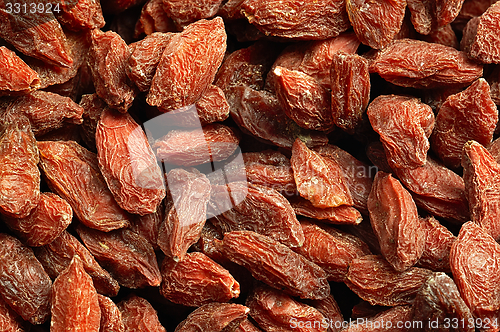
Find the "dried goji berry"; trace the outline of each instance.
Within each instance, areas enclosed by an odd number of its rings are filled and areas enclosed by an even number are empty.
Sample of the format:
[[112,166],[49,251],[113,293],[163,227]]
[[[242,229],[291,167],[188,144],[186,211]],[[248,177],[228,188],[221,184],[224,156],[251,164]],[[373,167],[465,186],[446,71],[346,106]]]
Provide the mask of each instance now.
[[165,191],[162,174],[144,131],[134,120],[130,114],[124,114],[111,109],[104,109],[96,129],[96,141],[98,161],[101,172],[118,204],[124,209],[130,212],[142,215],[155,212],[158,206],[165,196]]
[[318,310],[313,307],[297,301],[287,295],[268,286],[262,285],[257,285],[247,299],[245,304],[250,310],[249,315],[257,321],[258,326],[262,328],[266,331],[282,331],[291,330],[303,332],[307,331],[314,332],[327,332],[327,328],[322,324],[317,323],[322,322],[326,319]]
[[496,323],[500,309],[500,276],[497,262],[500,257],[500,245],[484,230],[474,222],[468,222],[462,225],[457,239],[451,248],[450,259],[450,265],[454,280],[462,297],[476,319],[479,319],[475,322],[481,322],[481,329],[494,331],[497,330]]
[[203,305],[195,310],[184,320],[179,324],[175,330],[175,332],[194,332],[198,331],[211,332],[215,332],[232,331],[240,325],[242,321],[246,319],[249,311],[249,308],[239,304],[229,303],[220,303],[215,302]]
[[450,259],[449,259],[451,247],[456,238],[450,231],[432,216],[421,220],[421,224],[425,231],[426,232],[424,250],[421,257],[418,262],[417,266],[426,268],[435,271],[450,272]]
[[201,20],[191,24],[182,32],[174,35],[170,40],[163,53],[153,78],[149,92],[146,99],[147,103],[154,106],[159,106],[161,110],[165,112],[191,105],[201,98],[209,84],[213,82],[217,70],[222,62],[226,47],[226,35],[222,18],[218,17],[209,21]]
[[294,196],[289,199],[291,205],[297,215],[319,220],[326,223],[337,224],[349,224],[358,225],[363,219],[361,213],[355,208],[351,206],[343,205],[335,207],[325,208],[319,208],[314,206],[310,201],[298,196]]
[[34,248],[34,252],[37,258],[52,279],[55,279],[69,264],[74,256],[78,255],[81,259],[86,272],[92,277],[94,286],[99,293],[109,296],[116,296],[120,288],[118,282],[112,278],[110,274],[99,265],[93,256],[82,243],[67,231],[63,231],[61,235],[45,246]]
[[406,1],[381,1],[381,2],[361,0],[346,0],[346,6],[350,21],[359,40],[364,44],[376,49],[381,49],[389,44],[400,30],[405,15]]
[[128,226],[130,217],[126,212],[119,207],[107,186],[100,172],[96,155],[75,142],[51,141],[38,142],[38,148],[40,152],[40,166],[51,189],[67,201],[71,206],[77,218],[86,225],[100,230],[107,231]]
[[130,288],[142,288],[148,286],[159,286],[161,281],[161,276],[153,247],[145,238],[135,233],[128,229],[115,230],[107,233],[88,228],[82,225],[78,225],[76,229],[84,244],[97,260],[122,286]]
[[101,315],[97,293],[95,289],[91,278],[84,269],[83,264],[79,256],[75,255],[66,269],[60,273],[54,282],[52,290],[51,330],[56,331],[78,331],[83,330],[91,332],[98,332],[100,327]]
[[13,237],[0,232],[0,294],[8,305],[18,314],[24,319],[34,324],[41,324],[45,322],[50,315],[51,297],[51,291],[52,283],[50,278],[29,247],[24,246],[20,241]]
[[149,331],[154,332],[166,332],[166,330],[159,321],[158,314],[151,304],[145,299],[134,294],[132,294],[118,304],[118,307],[121,312],[123,323],[125,328],[124,331],[129,332]]
[[175,0],[163,0],[163,7],[168,16],[174,21],[176,25],[182,29],[189,24],[202,19],[210,18],[216,15],[220,6],[223,1],[221,0],[197,0],[193,1]]
[[491,99],[489,85],[485,79],[480,78],[471,85],[465,90],[447,98],[444,104],[442,105],[436,118],[436,125],[432,138],[432,148],[444,163],[449,167],[456,168],[460,167],[463,145],[470,140],[474,140],[485,146],[491,143],[498,119],[498,111],[495,104]]
[[101,313],[101,316],[99,332],[125,332],[125,328],[122,320],[122,316],[120,311],[116,304],[108,297],[98,294],[98,300]]
[[18,218],[27,216],[38,204],[40,197],[40,172],[37,167],[39,160],[38,152],[34,135],[33,135],[29,121],[24,117],[20,117],[12,121],[7,122],[3,128],[0,122],[0,213],[9,216]]
[[342,205],[353,205],[353,200],[344,178],[342,170],[336,161],[323,157],[317,153],[309,149],[302,140],[297,139],[293,145],[292,152],[291,163],[297,188],[301,196],[309,200],[316,207],[323,208],[334,207]]
[[194,169],[190,171],[178,168],[170,171],[167,175],[167,180],[170,194],[173,201],[166,204],[166,216],[160,227],[157,242],[164,254],[176,260],[182,260],[187,251],[191,245],[197,242],[200,237],[201,232],[206,220],[207,205],[210,198],[211,185],[209,181],[205,175]]
[[430,147],[428,139],[434,127],[434,114],[430,106],[426,105],[416,98],[404,96],[390,95],[381,95],[374,99],[368,107],[367,114],[373,129],[380,134],[380,139],[386,152],[388,164],[395,168],[413,168],[424,165],[426,161],[426,154]]
[[227,270],[212,260],[207,256],[200,252],[193,252],[187,254],[182,261],[177,262],[167,257],[163,262],[161,270],[162,278],[162,283],[160,287],[160,293],[170,301],[179,304],[196,307],[213,302],[227,302],[233,298],[239,297],[240,291],[240,285]]
[[177,30],[172,20],[163,9],[163,0],[149,0],[142,8],[140,17],[137,21],[135,27],[134,38],[139,38],[143,34],[149,35],[155,32],[173,32]]
[[500,3],[495,3],[490,6],[479,18],[477,22],[477,27],[475,27],[473,39],[471,44],[466,46],[469,56],[483,63],[500,63],[500,47],[497,46],[500,41],[497,31],[499,26],[500,14]]
[[0,91],[5,92],[23,92],[38,88],[40,84],[40,80],[37,73],[32,69],[20,58],[12,51],[4,46],[0,46]]
[[403,187],[399,181],[393,178],[391,174],[382,172],[378,172],[375,178],[370,195],[368,199],[368,209],[370,213],[370,219],[373,229],[379,240],[381,252],[388,262],[398,271],[403,271],[413,266],[419,259],[424,251],[425,241],[425,234],[421,228],[421,223],[418,216],[417,208],[409,192]]
[[57,9],[60,9],[60,12],[56,12],[56,15],[59,22],[65,27],[75,31],[88,29],[103,28],[105,24],[100,2],[96,0],[87,0],[81,1],[62,1]]
[[342,330],[344,332],[384,332],[389,330],[396,332],[405,332],[410,330],[409,326],[418,326],[416,322],[411,321],[412,310],[412,306],[399,305],[386,310],[372,317],[361,319],[357,323],[349,325],[346,329]]
[[361,240],[355,236],[338,230],[332,227],[318,224],[307,221],[301,221],[301,224],[305,239],[304,243],[301,247],[293,248],[295,252],[299,253],[322,268],[327,274],[328,281],[343,282],[346,278],[349,263],[356,258],[371,254],[367,245]]
[[414,300],[417,293],[429,276],[432,276],[432,271],[425,269],[416,267],[412,267],[402,272],[396,271],[382,256],[369,255],[352,260],[348,272],[346,285],[361,298],[369,302],[373,305],[391,306],[411,304]]
[[289,294],[303,298],[314,299],[325,299],[331,291],[326,277],[326,273],[317,265],[309,261],[301,255],[296,253],[286,246],[264,235],[261,235],[251,231],[234,231],[225,234],[221,246],[222,251],[227,258],[236,263],[243,266],[249,270],[255,278],[273,287],[282,289]]
[[333,1],[323,0],[305,3],[297,3],[291,0],[281,1],[283,0],[247,0],[241,6],[244,14],[250,23],[254,25],[266,35],[303,40],[321,40],[336,36],[349,28],[349,22],[345,8],[345,1]]

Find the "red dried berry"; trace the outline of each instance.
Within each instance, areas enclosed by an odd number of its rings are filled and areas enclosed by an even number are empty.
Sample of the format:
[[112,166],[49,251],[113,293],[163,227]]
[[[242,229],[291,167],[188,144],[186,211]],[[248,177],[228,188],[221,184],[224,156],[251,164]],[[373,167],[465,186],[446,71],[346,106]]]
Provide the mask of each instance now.
[[38,88],[40,84],[40,80],[38,74],[32,69],[20,58],[12,51],[4,46],[0,46],[0,91],[5,92],[23,92]]

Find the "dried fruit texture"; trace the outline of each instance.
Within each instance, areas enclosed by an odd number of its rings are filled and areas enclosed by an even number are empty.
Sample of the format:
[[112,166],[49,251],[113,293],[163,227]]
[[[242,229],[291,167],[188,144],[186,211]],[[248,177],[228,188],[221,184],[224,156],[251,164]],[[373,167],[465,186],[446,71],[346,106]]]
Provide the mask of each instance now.
[[26,116],[30,121],[33,133],[37,136],[45,134],[50,131],[61,128],[67,124],[82,124],[83,120],[82,115],[85,110],[69,98],[53,93],[39,90],[16,98],[5,104],[6,112],[2,117],[10,113],[14,116]]
[[[217,227],[222,230],[223,233],[232,231],[247,230],[256,232],[265,235],[290,247],[300,247],[304,241],[304,236],[293,209],[285,197],[275,190],[270,188],[245,182],[232,182],[226,186],[212,186],[211,199],[211,206],[215,217],[211,222]],[[229,193],[230,199],[227,198]]]
[[33,70],[20,58],[12,51],[4,46],[0,46],[0,90],[3,92],[24,92],[38,88],[40,84],[40,80],[37,73]]
[[72,65],[68,67],[63,67],[42,61],[38,59],[26,57],[25,61],[31,68],[37,72],[40,79],[40,89],[43,89],[53,85],[57,85],[69,82],[72,79],[76,79],[80,68],[83,68],[87,57],[90,41],[86,32],[74,33],[76,32],[65,31],[66,38],[69,49],[69,53],[73,60]]
[[428,139],[431,134],[434,127],[434,114],[430,106],[423,103],[417,98],[393,95],[381,95],[374,99],[368,107],[367,114],[370,122],[373,128],[379,135],[387,156],[387,161],[392,168],[415,168],[426,164],[426,156],[430,146]]
[[190,246],[198,241],[203,227],[206,221],[206,217],[207,205],[210,198],[211,185],[209,181],[205,175],[194,169],[190,171],[178,168],[170,171],[167,175],[167,180],[170,193],[173,200],[172,204],[167,204],[166,213],[166,217],[160,228],[157,242],[164,254],[176,260],[182,260]]
[[155,32],[172,32],[177,30],[172,20],[163,9],[163,0],[149,0],[142,8],[141,15],[136,24],[135,29],[134,38],[139,38],[143,34],[149,35]]
[[498,111],[495,104],[491,99],[489,86],[485,79],[480,78],[476,81],[464,91],[448,97],[443,105],[442,105],[436,118],[436,125],[432,138],[432,148],[444,163],[449,167],[456,168],[460,166],[462,155],[462,150],[465,143],[470,140],[474,140],[485,146],[491,143],[498,120]]
[[264,150],[266,151],[254,152],[247,152],[243,153],[243,157],[245,169],[244,170],[248,181],[254,184],[265,186],[274,189],[287,195],[291,195],[296,193],[296,187],[293,172],[289,158],[277,151],[271,150]]
[[323,325],[318,323],[325,321],[325,317],[315,308],[295,300],[291,297],[277,290],[267,286],[260,285],[255,287],[247,299],[245,304],[250,310],[250,316],[255,319],[258,325],[266,331],[298,331],[302,332],[307,331],[316,331],[326,332],[327,328]]
[[444,26],[454,21],[454,20],[459,14],[463,4],[465,0],[454,0],[450,1],[442,0],[435,0],[436,12],[436,17],[437,25],[440,27]]
[[117,230],[106,233],[78,225],[76,230],[85,245],[96,259],[122,286],[130,288],[143,288],[147,286],[159,286],[161,281],[161,277],[154,250],[151,244],[143,237],[135,233],[128,229]]
[[337,52],[333,57],[331,67],[331,109],[333,116],[333,120],[336,126],[341,128],[349,133],[353,134],[356,128],[361,124],[363,113],[368,105],[370,94],[370,79],[368,67],[368,61],[356,54],[347,54],[343,52]]
[[428,35],[431,31],[435,23],[434,17],[435,13],[435,0],[407,0],[408,8],[411,14],[411,21],[416,31],[420,34],[424,35]]
[[500,105],[500,66],[496,66],[496,67],[487,78],[487,80],[490,85],[490,92],[492,100],[494,101],[497,106]]
[[422,40],[431,43],[439,43],[439,44],[455,48],[455,49],[459,49],[460,47],[457,37],[451,25],[449,24],[444,26],[433,30],[426,36],[422,36]]
[[328,281],[343,282],[346,278],[349,265],[352,260],[363,256],[371,254],[367,245],[361,240],[355,236],[338,230],[334,228],[307,221],[302,221],[301,224],[305,239],[303,246],[292,249],[302,255],[322,268],[327,274]]
[[111,109],[104,109],[96,129],[96,142],[99,167],[110,190],[118,203],[123,209],[133,213],[142,215],[155,212],[158,206],[165,196],[165,191],[162,173],[157,163],[156,158],[142,129],[128,113],[124,114]]
[[6,303],[18,314],[24,319],[33,324],[41,324],[46,321],[50,314],[51,289],[52,285],[51,280],[29,247],[24,246],[20,241],[13,237],[0,232],[0,293]]
[[[73,60],[70,53],[66,38],[62,29],[51,10],[41,12],[35,11],[35,13],[28,10],[17,14],[15,10],[7,10],[10,8],[4,3],[0,12],[0,37],[12,45],[21,52],[27,55],[57,66],[68,67],[72,65]],[[29,5],[29,1],[20,1],[20,6]]]
[[383,145],[379,140],[368,143],[366,148],[366,152],[367,156],[370,160],[375,166],[377,170],[380,170],[387,173],[393,172],[391,166],[389,166]]
[[500,161],[500,139],[495,139],[487,148],[488,151],[496,161],[498,164]]
[[55,239],[50,243],[42,247],[34,248],[34,252],[37,258],[52,279],[54,279],[64,270],[68,267],[71,261],[74,256],[79,256],[82,261],[85,271],[92,277],[94,286],[99,293],[112,297],[117,295],[120,287],[117,281],[111,277],[111,275],[99,265],[91,253],[87,250],[83,244],[67,231],[63,231],[60,236]]
[[241,4],[245,1],[243,0],[228,0],[223,3],[219,8],[219,10],[217,14],[223,18],[225,20],[231,20],[242,19],[245,17],[244,16],[241,12]]
[[157,312],[147,300],[132,294],[126,299],[117,304],[121,312],[123,323],[125,328],[124,332],[166,332],[166,331],[159,321]]
[[95,154],[87,150],[75,142],[69,141],[45,141],[37,143],[40,153],[40,167],[50,188],[70,204],[76,217],[87,226],[105,231],[121,228],[128,226],[130,217],[126,212],[119,207],[107,186],[99,170],[97,159]]
[[101,315],[97,293],[95,289],[91,278],[84,269],[83,264],[79,256],[75,255],[68,267],[63,271],[59,275],[54,282],[52,290],[51,331],[79,331],[83,330],[91,332],[98,332],[100,327]]
[[362,319],[360,323],[353,324],[341,331],[346,332],[383,332],[387,331],[402,332],[409,331],[408,326],[418,326],[416,321],[411,321],[412,311],[412,307],[401,305],[386,310],[373,317]]
[[401,184],[397,179],[393,178],[390,173],[378,172],[375,177],[373,185],[368,200],[368,208],[370,215],[370,219],[373,229],[379,240],[382,254],[393,267],[398,271],[403,271],[413,266],[421,257],[424,250],[425,242],[425,234],[421,228],[421,223],[418,216],[417,208],[410,194]]
[[345,1],[335,1],[323,0],[305,3],[300,3],[290,0],[283,1],[279,0],[263,1],[265,0],[247,0],[241,6],[244,14],[250,23],[255,26],[266,35],[298,40],[321,40],[337,36],[342,32],[349,28],[349,22],[345,8]]
[[450,263],[453,277],[462,297],[474,316],[480,321],[483,329],[494,331],[498,329],[494,326],[500,310],[500,276],[497,272],[498,268],[497,262],[500,256],[500,245],[483,229],[473,222],[468,222],[463,224],[456,241],[452,247],[450,255]]
[[161,111],[166,112],[193,104],[200,99],[209,85],[214,80],[217,70],[221,64],[226,50],[226,35],[222,18],[218,17],[209,21],[201,20],[191,24],[182,32],[173,36],[163,52],[146,99],[147,103],[153,106],[159,106]]
[[368,196],[370,192],[374,176],[377,170],[376,166],[371,166],[357,159],[347,152],[336,146],[329,144],[327,144],[313,149],[322,156],[334,160],[341,167],[345,180],[353,199],[353,206],[364,213],[367,212],[367,204]]
[[466,23],[470,20],[475,17],[481,16],[489,7],[498,0],[465,0],[462,6],[459,14],[453,23],[454,27],[458,30],[462,30]]
[[163,0],[163,7],[168,17],[170,17],[178,27],[183,28],[191,23],[192,23],[201,19],[207,19],[216,15],[223,0],[191,0],[187,1],[183,0]]
[[478,224],[490,235],[496,239],[500,239],[500,224],[497,217],[497,212],[500,208],[497,198],[500,193],[500,166],[489,152],[480,143],[473,141],[469,141],[464,145],[462,166],[464,167],[464,172],[463,176],[472,220]]
[[338,305],[332,295],[329,295],[328,297],[322,300],[307,300],[303,302],[310,305],[316,309],[328,320],[329,326],[327,332],[338,332],[342,329],[339,325],[341,326],[344,320],[342,314]]
[[105,101],[109,106],[117,109],[122,112],[126,112],[133,102],[136,92],[134,88],[129,84],[127,74],[127,60],[130,55],[130,51],[125,41],[116,33],[112,31],[103,32],[98,29],[91,30],[91,45],[88,56],[88,64],[91,70],[94,84],[97,95]]
[[108,297],[98,294],[98,300],[101,313],[100,327],[99,332],[125,332],[125,327],[122,320],[122,315],[119,309],[115,303]]
[[245,267],[251,272],[255,279],[262,281],[271,286],[277,288],[282,289],[288,294],[302,298],[315,299],[324,299],[329,295],[330,289],[325,272],[317,265],[309,261],[303,256],[292,251],[291,249],[268,237],[251,231],[233,231],[225,234],[221,245],[221,249],[225,256],[234,262]]
[[310,147],[327,144],[328,140],[325,134],[299,127],[295,122],[286,116],[277,99],[274,95],[266,91],[258,91],[246,86],[234,86],[226,95],[228,101],[230,106],[230,113],[232,118],[242,130],[277,146],[291,149],[295,139],[299,137]]
[[175,330],[175,332],[193,332],[200,331],[213,332],[232,331],[240,325],[247,317],[249,310],[250,309],[240,304],[226,303],[218,303],[214,302],[200,307],[195,310],[183,321],[179,324]]
[[297,188],[301,196],[309,200],[315,207],[324,208],[334,207],[342,205],[353,205],[353,200],[340,167],[335,161],[324,157],[313,151],[308,148],[303,141],[297,139],[293,145],[292,152],[291,163]]
[[182,261],[178,262],[167,258],[163,261],[161,272],[162,274],[162,283],[160,287],[160,293],[168,300],[175,303],[187,306],[198,307],[213,302],[227,302],[233,298],[237,298],[240,293],[240,285],[228,271],[205,255],[199,252],[193,252],[187,254]]
[[358,225],[363,219],[361,213],[353,207],[344,205],[328,208],[316,208],[310,201],[298,196],[294,196],[289,199],[291,205],[295,213],[302,216],[314,219],[320,220],[323,222],[333,224],[341,224]]
[[246,319],[242,321],[242,323],[233,331],[236,332],[261,332],[261,330],[254,325],[247,319]]
[[407,39],[402,39],[395,41],[384,49],[379,52],[377,56],[370,65],[370,72],[374,72],[378,74],[387,81],[396,85],[424,89],[431,89],[439,87],[445,87],[464,86],[472,82],[482,76],[482,65],[476,63],[469,59],[465,53],[444,45],[428,43],[427,42]]
[[[469,332],[475,331],[473,323],[474,319],[469,309],[462,298],[456,285],[452,278],[442,272],[437,272],[428,279],[416,296],[413,306],[413,321],[422,321],[422,331],[451,331],[450,327],[445,325],[445,321],[457,321],[452,331]],[[437,327],[430,324],[436,324],[431,322],[437,322]]]
[[246,85],[254,89],[259,90],[264,87],[264,75],[270,68],[280,48],[277,48],[276,45],[266,41],[258,41],[249,47],[240,49],[233,52],[226,56],[222,64],[217,73],[214,83],[226,93],[231,86],[240,85]]
[[421,218],[421,224],[426,234],[425,237],[425,242],[423,254],[417,264],[417,266],[436,271],[450,272],[450,260],[449,258],[451,247],[456,238],[448,229],[437,221],[434,217],[431,216],[426,218]]
[[39,159],[35,138],[32,132],[29,121],[24,117],[14,118],[10,115],[5,123],[3,130],[0,126],[0,214],[16,218],[22,218],[28,216],[31,211],[37,206],[40,198],[40,173],[37,166]]
[[0,297],[0,330],[8,332],[24,332],[26,324],[24,320]]
[[428,277],[432,275],[432,271],[425,269],[416,267],[412,267],[402,272],[397,271],[384,259],[380,256],[372,255],[368,255],[363,257],[352,260],[348,272],[346,283],[350,289],[360,297],[373,305],[391,306],[411,304],[414,300],[417,293]]
[[383,1],[379,2],[363,0],[346,0],[346,7],[349,19],[359,40],[364,44],[376,49],[381,49],[387,46],[394,38],[400,30],[405,14],[406,4],[406,0]]
[[46,245],[51,242],[63,232],[71,223],[73,214],[72,209],[68,202],[53,193],[42,193],[38,204],[27,217],[21,218],[3,217],[3,219],[11,230],[22,240],[24,244],[33,247]]
[[500,49],[498,45],[500,42],[500,38],[497,32],[500,27],[500,3],[493,4],[480,16],[477,27],[475,30],[475,37],[468,51],[469,56],[483,63],[493,63],[500,64]]
[[219,264],[224,264],[230,261],[226,258],[225,258],[217,245],[218,242],[223,239],[222,233],[212,224],[210,219],[203,227],[199,241],[194,245],[193,244],[193,249],[203,253]]
[[396,168],[393,170],[403,185],[411,192],[416,204],[432,214],[446,219],[451,221],[463,223],[470,219],[468,208],[468,203],[465,194],[465,187],[463,179],[457,174],[428,156],[427,161],[423,166],[412,169],[406,168]]
[[107,106],[106,102],[99,97],[96,93],[91,94],[84,94],[81,98],[79,105],[83,108],[83,115],[82,113],[83,122],[79,129],[80,133],[83,140],[89,148],[96,152],[95,135],[98,122],[100,118],[102,112]]
[[105,22],[99,0],[85,0],[83,1],[62,1],[60,5],[61,12],[57,14],[57,19],[64,27],[75,31],[100,28],[104,28]]
[[333,130],[334,126],[332,115],[330,112],[330,97],[328,91],[324,88],[312,77],[299,71],[293,70],[278,66],[274,69],[276,94],[280,104],[287,116],[293,120],[300,126],[306,129],[325,131]]
[[173,34],[169,33],[156,32],[149,35],[145,38],[137,42],[128,60],[128,65],[127,74],[131,81],[135,83],[135,84],[141,92],[149,91],[150,86],[162,54],[169,42]]
[[211,162],[221,161],[226,159],[233,154],[238,147],[239,141],[239,134],[233,129],[223,124],[215,123],[192,130],[172,130],[166,135],[156,141],[152,147],[154,150],[158,159],[165,163],[181,166],[193,166]]
[[152,245],[155,250],[159,249],[157,242],[160,226],[163,221],[165,217],[165,210],[163,206],[164,205],[160,205],[156,212],[142,216],[138,216],[132,220],[130,227],[131,230],[147,239]]

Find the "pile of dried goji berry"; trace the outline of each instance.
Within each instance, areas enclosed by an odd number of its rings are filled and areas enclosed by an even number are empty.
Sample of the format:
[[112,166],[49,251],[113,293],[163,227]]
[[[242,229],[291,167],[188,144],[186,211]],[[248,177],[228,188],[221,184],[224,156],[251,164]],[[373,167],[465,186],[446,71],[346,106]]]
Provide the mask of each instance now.
[[500,150],[497,107],[500,103],[500,1],[488,0],[101,0],[2,0],[0,10],[0,331],[177,331],[221,332],[242,331],[500,331]]

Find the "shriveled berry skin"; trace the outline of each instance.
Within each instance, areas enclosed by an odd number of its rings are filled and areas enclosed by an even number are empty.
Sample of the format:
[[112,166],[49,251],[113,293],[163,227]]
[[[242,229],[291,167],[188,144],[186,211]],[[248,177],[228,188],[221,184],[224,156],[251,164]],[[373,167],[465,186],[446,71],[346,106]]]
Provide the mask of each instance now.
[[463,91],[453,95],[449,96],[440,108],[436,120],[436,125],[431,140],[433,149],[440,158],[448,167],[457,168],[460,166],[462,155],[462,150],[465,143],[470,140],[474,140],[485,146],[491,143],[498,119],[498,111],[496,106],[491,98],[489,85],[485,79],[480,78]]
[[500,38],[497,32],[500,27],[500,3],[494,3],[480,16],[475,29],[475,35],[470,46],[467,47],[469,56],[482,62],[483,63],[491,63],[500,64],[500,47],[498,46],[500,42]]
[[20,58],[12,51],[4,46],[0,46],[0,67],[1,71],[0,76],[0,91],[4,92],[13,91],[11,92],[22,91],[28,91],[37,88],[40,84],[40,80],[38,74],[32,69]]
[[7,122],[4,126],[0,125],[0,213],[12,217],[26,217],[36,206],[40,199],[40,172],[37,167],[39,159],[35,138],[32,132],[30,123],[26,118],[21,117],[11,122]]
[[323,157],[307,147],[303,141],[297,138],[292,147],[292,152],[291,163],[297,188],[301,196],[309,200],[316,207],[323,208],[336,207],[342,205],[353,205],[353,200],[343,175],[342,170],[336,161]]
[[104,295],[98,294],[98,300],[101,313],[101,317],[100,326],[99,332],[125,332],[125,328],[122,319],[122,315],[119,309],[112,299]]
[[456,241],[452,247],[450,255],[450,263],[453,276],[462,297],[474,316],[482,321],[482,328],[489,328],[494,331],[496,329],[494,325],[500,311],[500,285],[497,260],[498,261],[500,254],[500,245],[478,225],[473,222],[468,222],[463,224]]
[[[412,307],[407,305],[398,305],[379,313],[374,316],[364,317],[361,322],[349,325],[346,329],[342,330],[344,332],[386,332],[384,331],[405,332],[409,330],[407,327],[395,327],[402,322],[410,322],[412,314]],[[392,325],[392,329],[388,327]]]
[[220,303],[214,302],[202,306],[193,311],[188,317],[177,326],[174,332],[195,332],[199,331],[212,332],[232,331],[240,325],[242,321],[246,319],[249,312],[249,308],[240,304],[228,303]]
[[328,296],[330,288],[326,278],[326,273],[317,265],[309,261],[301,255],[294,252],[291,249],[268,237],[251,231],[234,231],[225,234],[221,246],[223,254],[232,261],[247,268],[255,278],[264,282],[273,287],[282,289],[289,294],[303,298],[314,299],[322,299]]
[[456,239],[456,237],[444,226],[437,220],[431,216],[426,218],[421,218],[421,224],[426,233],[425,239],[424,251],[417,264],[417,266],[436,271],[450,272],[450,251],[452,246]]
[[427,89],[442,87],[465,86],[482,76],[483,70],[482,65],[476,63],[469,59],[465,53],[444,45],[427,43],[422,41],[406,39],[402,39],[393,42],[379,53],[370,65],[370,72],[376,72],[383,78],[389,82],[400,86]]
[[201,252],[193,252],[187,254],[182,261],[176,262],[173,259],[167,258],[163,262],[161,270],[162,276],[162,283],[160,287],[160,292],[164,297],[173,302],[187,306],[196,307],[213,302],[228,302],[233,298],[237,298],[240,293],[240,285],[228,271]]
[[98,0],[82,0],[75,2],[62,2],[60,7],[61,11],[56,13],[58,21],[66,28],[76,31],[99,28],[104,28],[105,23],[100,3]]
[[370,122],[374,130],[380,134],[380,138],[387,156],[387,162],[394,168],[413,168],[424,165],[426,161],[426,154],[430,147],[428,139],[431,134],[434,127],[434,115],[430,106],[426,105],[416,98],[404,96],[392,95],[381,95],[374,99],[368,107],[367,114]]
[[313,2],[299,3],[292,0],[281,1],[277,0],[252,0],[243,2],[242,9],[244,14],[250,23],[254,25],[265,34],[268,35],[300,40],[321,40],[336,36],[340,33],[348,29],[349,23],[345,7],[345,1],[340,1],[322,0]]
[[52,281],[36,258],[31,249],[25,246],[17,239],[1,232],[0,237],[0,294],[8,305],[25,320],[33,324],[42,324],[47,320],[50,314]]
[[[147,331],[156,332],[166,332],[166,330],[159,321],[157,310],[145,299],[134,294],[131,295],[117,305],[121,313],[125,332]],[[141,316],[141,320],[137,318]]]
[[163,0],[163,7],[168,16],[174,21],[176,25],[182,29],[189,24],[197,21],[201,19],[206,19],[214,16],[217,14],[219,7],[223,1],[221,0],[194,0],[190,1],[178,0]]
[[379,2],[362,0],[346,0],[346,6],[350,21],[359,40],[364,44],[376,49],[381,49],[389,44],[400,30],[405,14],[406,4],[406,0],[384,1]]
[[52,290],[51,331],[79,331],[83,330],[91,332],[98,332],[100,327],[101,315],[97,293],[95,289],[91,278],[84,269],[83,264],[79,256],[75,255],[68,267],[56,278]]
[[217,70],[222,62],[226,48],[226,35],[222,18],[218,17],[211,20],[200,20],[191,24],[182,32],[173,36],[170,40],[163,53],[152,81],[146,100],[150,105],[157,106],[165,112],[175,110],[193,104],[200,99],[209,85],[214,80]]
[[497,216],[500,209],[498,198],[500,194],[500,166],[489,152],[480,143],[473,141],[469,141],[464,146],[462,163],[464,170],[463,176],[465,184],[467,198],[471,215],[471,220],[480,225],[483,230],[495,239],[500,239],[500,223]]
[[415,265],[423,253],[425,244],[425,234],[422,230],[418,214],[417,208],[410,194],[401,184],[398,180],[393,178],[391,174],[381,172],[377,172],[368,201],[368,208],[370,215],[370,219],[373,229],[379,240],[381,252],[390,264],[398,271],[403,271]]
[[165,196],[165,192],[162,173],[157,163],[156,158],[150,146],[146,135],[142,129],[129,114],[120,113],[112,109],[105,109],[102,113],[96,129],[96,137],[97,155],[101,172],[118,204],[125,210],[142,215],[155,212],[158,206]]
[[[325,318],[320,311],[309,305],[297,301],[290,296],[268,286],[258,284],[247,298],[245,304],[250,310],[250,316],[255,319],[258,325],[266,331],[284,331],[295,325],[294,330],[301,331],[328,332],[325,326],[310,328],[297,328],[301,323],[304,324],[317,321],[322,322]],[[294,321],[296,324],[289,324]]]

